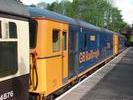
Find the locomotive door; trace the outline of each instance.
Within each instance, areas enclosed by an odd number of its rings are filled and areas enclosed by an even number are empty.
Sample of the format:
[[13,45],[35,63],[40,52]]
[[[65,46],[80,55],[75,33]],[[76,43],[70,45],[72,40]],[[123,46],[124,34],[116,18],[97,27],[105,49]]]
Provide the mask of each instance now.
[[68,32],[65,30],[63,30],[62,33],[62,83],[65,84],[67,82],[68,78]]
[[77,73],[77,70],[76,72],[78,65],[78,32],[76,31],[71,30],[69,34],[69,66],[68,71],[69,69],[68,73],[69,71],[69,78],[70,78],[74,77]]

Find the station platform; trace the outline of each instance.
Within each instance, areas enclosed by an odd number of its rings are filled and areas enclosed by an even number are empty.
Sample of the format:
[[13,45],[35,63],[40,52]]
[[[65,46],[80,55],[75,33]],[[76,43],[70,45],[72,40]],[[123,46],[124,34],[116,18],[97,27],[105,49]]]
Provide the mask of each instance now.
[[112,60],[108,63],[98,70],[96,72],[85,79],[80,83],[76,85],[72,88],[56,99],[57,100],[133,100],[133,48],[131,47],[129,48],[128,48]]

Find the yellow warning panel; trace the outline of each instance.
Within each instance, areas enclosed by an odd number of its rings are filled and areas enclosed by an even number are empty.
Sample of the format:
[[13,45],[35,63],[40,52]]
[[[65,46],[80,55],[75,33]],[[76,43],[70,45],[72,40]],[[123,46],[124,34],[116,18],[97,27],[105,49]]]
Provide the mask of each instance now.
[[[34,51],[36,51],[36,56],[37,54],[36,60],[36,64],[38,80],[38,85],[36,90],[33,90],[33,88],[30,89],[31,92],[40,93],[38,94],[43,94],[46,96],[52,93],[62,87],[62,86],[68,82],[68,24],[66,23],[56,21],[42,18],[41,20],[40,18],[35,20],[38,22],[37,36],[36,40],[37,39],[36,47]],[[35,81],[37,80],[35,79],[31,79]],[[36,78],[36,76],[32,77],[35,78]],[[34,81],[33,83],[35,83]]]
[[113,39],[113,54],[116,55],[118,54],[119,50],[119,43],[118,34],[114,34]]

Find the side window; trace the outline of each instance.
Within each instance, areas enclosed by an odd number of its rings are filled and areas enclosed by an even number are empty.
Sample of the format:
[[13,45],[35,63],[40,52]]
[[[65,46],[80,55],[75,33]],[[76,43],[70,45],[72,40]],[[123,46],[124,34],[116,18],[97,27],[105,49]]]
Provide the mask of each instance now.
[[57,52],[60,51],[60,30],[53,30],[52,37],[53,50],[53,52]]
[[9,41],[11,42],[0,42],[0,53],[1,51],[0,60],[0,77],[2,77],[15,74],[16,72],[17,74],[18,67],[18,63],[17,58],[18,60],[17,53],[17,42],[13,42]]
[[0,38],[2,38],[2,31],[1,20],[0,23]]
[[93,41],[94,42],[96,38],[94,34],[91,34],[90,37],[90,41]]
[[63,32],[63,50],[66,50],[67,48],[67,32]]
[[110,42],[107,42],[107,49],[110,49],[111,47],[111,46]]
[[84,33],[84,48],[87,48],[87,41],[88,43],[87,35],[88,34]]
[[17,40],[9,40],[9,38],[17,38],[17,27],[15,23],[6,21],[2,21],[2,23],[0,20],[0,38],[2,38],[2,42],[0,39],[0,54],[1,52],[0,59],[0,77],[3,77],[15,74],[16,72],[17,74],[18,66],[18,57],[17,50],[18,52],[17,48],[18,50],[17,46],[18,48],[17,44]]
[[13,22],[9,22],[9,38],[17,38],[17,27],[15,23]]

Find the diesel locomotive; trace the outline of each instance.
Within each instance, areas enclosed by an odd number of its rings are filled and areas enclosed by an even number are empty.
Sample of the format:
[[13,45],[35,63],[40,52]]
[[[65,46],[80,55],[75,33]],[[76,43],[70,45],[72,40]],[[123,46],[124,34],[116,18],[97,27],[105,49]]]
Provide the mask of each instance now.
[[103,29],[83,21],[77,19],[73,19],[69,17],[58,14],[54,12],[49,11],[45,9],[41,9],[34,7],[28,7],[31,18],[30,22],[30,78],[31,82],[30,87],[29,93],[30,92],[32,96],[39,98],[39,100],[42,100],[47,97],[51,95],[55,95],[59,91],[63,88],[74,82],[74,81],[78,79],[78,80],[93,68],[97,65],[116,55],[123,50],[124,50],[124,46],[125,38],[119,34],[108,30],[107,29]]
[[71,18],[60,14],[43,9],[41,9],[34,7],[29,7],[25,6],[20,2],[16,0],[0,0],[0,100],[29,100],[29,96],[31,100],[43,100],[58,94],[77,82],[81,79],[92,69],[103,62],[117,55],[124,50],[125,37],[115,32],[95,26],[86,22],[76,19]]

